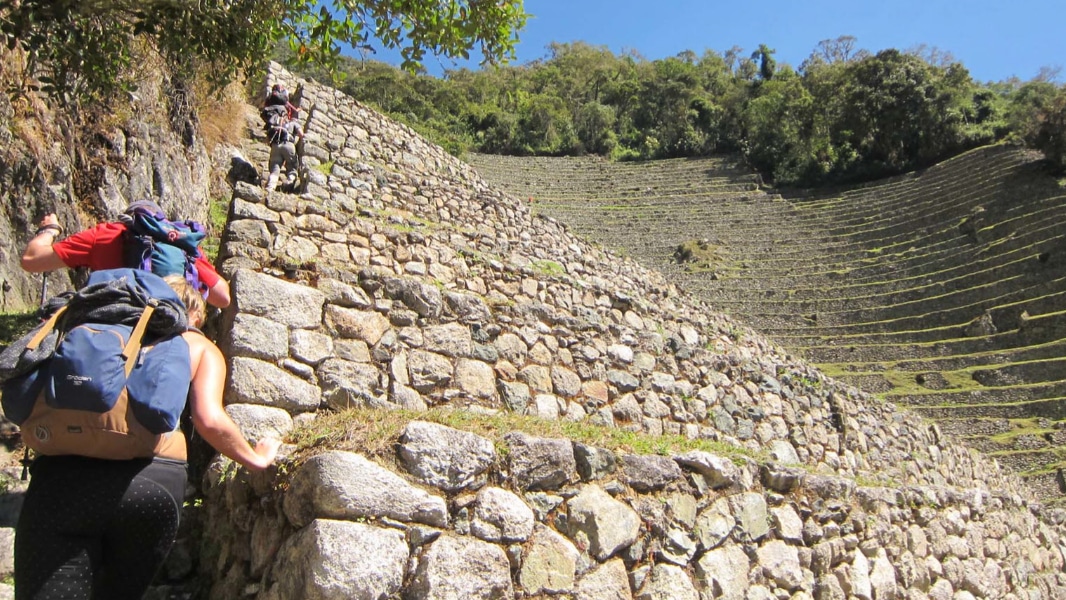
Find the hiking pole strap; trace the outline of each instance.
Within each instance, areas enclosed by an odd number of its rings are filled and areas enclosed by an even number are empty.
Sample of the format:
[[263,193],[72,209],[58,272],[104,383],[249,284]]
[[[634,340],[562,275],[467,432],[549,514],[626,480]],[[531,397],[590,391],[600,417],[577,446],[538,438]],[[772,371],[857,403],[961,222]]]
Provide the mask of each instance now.
[[134,328],[126,345],[123,351],[123,355],[126,359],[125,368],[125,374],[128,378],[136,363],[141,347],[141,342],[151,316],[156,308],[152,305],[148,305],[144,309]]
[[34,335],[26,346],[27,350],[36,350],[48,334],[54,329],[57,322],[67,309],[67,304],[57,310],[46,322],[42,328]]

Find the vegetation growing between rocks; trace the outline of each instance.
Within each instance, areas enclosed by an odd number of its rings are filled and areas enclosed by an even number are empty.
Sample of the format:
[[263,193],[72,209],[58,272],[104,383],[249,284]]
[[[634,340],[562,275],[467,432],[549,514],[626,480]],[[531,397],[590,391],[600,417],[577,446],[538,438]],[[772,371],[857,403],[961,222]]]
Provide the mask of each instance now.
[[422,412],[399,410],[350,409],[321,415],[312,422],[295,430],[289,437],[297,446],[302,458],[309,457],[321,449],[357,449],[368,456],[391,457],[400,434],[411,420],[423,420],[478,434],[495,442],[498,448],[505,450],[504,434],[517,431],[540,437],[568,438],[588,445],[639,454],[653,454],[668,455],[693,450],[702,450],[727,457],[739,463],[749,459],[764,462],[768,457],[745,448],[708,440],[696,440],[676,435],[652,435],[615,428],[605,428],[578,422],[549,420],[507,413],[491,415],[468,411],[433,409]]
[[209,201],[208,212],[207,235],[201,243],[201,247],[211,262],[216,260],[220,247],[222,234],[227,224],[230,201],[223,197],[221,198],[214,198]]

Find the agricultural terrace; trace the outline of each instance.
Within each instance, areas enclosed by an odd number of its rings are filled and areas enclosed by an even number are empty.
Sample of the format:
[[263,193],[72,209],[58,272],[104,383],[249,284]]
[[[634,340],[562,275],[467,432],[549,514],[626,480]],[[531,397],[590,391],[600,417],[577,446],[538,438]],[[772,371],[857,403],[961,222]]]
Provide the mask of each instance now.
[[469,159],[484,177],[530,203],[538,213],[567,224],[572,231],[663,272],[683,288],[764,333],[834,376],[937,421],[940,427],[1017,470],[1043,495],[1052,499],[1066,492],[1063,470],[1066,465],[1066,190],[1044,171],[1038,155],[1013,147],[993,146],[975,150],[923,171],[854,187],[786,195],[763,188],[756,177],[728,157],[613,163],[594,158],[540,158],[473,155]]

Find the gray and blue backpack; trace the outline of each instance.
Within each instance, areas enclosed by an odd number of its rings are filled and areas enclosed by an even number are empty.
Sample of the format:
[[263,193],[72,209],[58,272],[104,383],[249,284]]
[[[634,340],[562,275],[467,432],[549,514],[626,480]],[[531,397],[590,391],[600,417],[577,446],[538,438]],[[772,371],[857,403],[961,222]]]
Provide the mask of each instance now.
[[177,443],[184,454],[184,437],[178,427],[192,381],[189,345],[181,336],[188,326],[186,307],[162,277],[137,269],[117,269],[92,272],[87,285],[74,293],[56,297],[43,309],[52,312],[46,321],[0,354],[0,379],[3,383],[0,401],[7,418],[21,427],[24,444],[42,455],[72,454],[107,459],[126,459],[159,455],[160,449]]

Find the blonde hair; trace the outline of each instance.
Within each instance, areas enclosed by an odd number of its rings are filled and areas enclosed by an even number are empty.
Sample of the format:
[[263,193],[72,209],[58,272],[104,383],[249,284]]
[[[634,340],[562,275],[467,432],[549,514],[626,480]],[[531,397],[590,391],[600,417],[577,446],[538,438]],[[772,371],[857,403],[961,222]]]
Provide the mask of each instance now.
[[190,322],[190,326],[199,326],[206,317],[206,305],[203,298],[187,280],[181,275],[169,275],[163,278],[163,279],[177,294],[186,307],[187,313],[191,318],[194,313],[199,313],[201,321],[199,325]]

